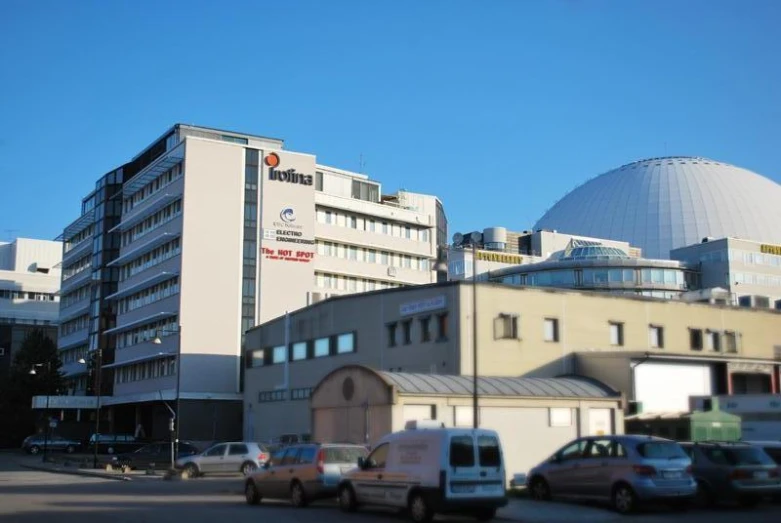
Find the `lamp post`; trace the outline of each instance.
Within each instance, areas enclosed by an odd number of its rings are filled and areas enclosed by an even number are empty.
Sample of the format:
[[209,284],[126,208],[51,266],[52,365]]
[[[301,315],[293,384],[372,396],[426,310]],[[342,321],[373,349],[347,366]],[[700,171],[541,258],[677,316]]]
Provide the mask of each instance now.
[[154,344],[159,345],[162,343],[161,334],[177,334],[176,369],[175,409],[175,414],[172,415],[172,425],[171,430],[172,434],[171,451],[171,469],[175,467],[176,456],[178,456],[179,444],[179,428],[181,423],[180,408],[181,365],[181,347],[182,325],[178,324],[175,330],[169,330],[163,329],[158,331],[153,341]]
[[472,316],[472,331],[473,365],[473,428],[477,429],[479,425],[478,385],[478,367],[477,344],[478,340],[477,331],[478,322],[477,321],[477,244],[481,237],[479,233],[475,232],[471,234],[472,256],[473,267],[472,290],[473,307]]
[[[49,411],[50,395],[48,385],[46,388],[46,402],[44,418],[45,418],[44,443],[42,461],[45,462],[47,457],[50,422],[49,415]],[[36,367],[44,367],[47,369],[47,373],[50,374],[51,368],[51,361],[34,364],[29,372],[30,375],[37,375]]]

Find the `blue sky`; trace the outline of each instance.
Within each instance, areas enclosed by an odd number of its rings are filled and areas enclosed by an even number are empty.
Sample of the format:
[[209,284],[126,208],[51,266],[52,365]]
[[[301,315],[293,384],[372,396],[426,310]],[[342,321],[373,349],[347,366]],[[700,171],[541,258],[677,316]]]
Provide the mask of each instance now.
[[97,177],[131,158],[174,123],[184,122],[282,138],[290,150],[315,153],[320,163],[357,171],[362,154],[366,172],[389,192],[400,188],[438,195],[444,200],[453,232],[498,225],[518,230],[530,227],[561,196],[589,178],[635,159],[672,154],[705,156],[742,166],[781,182],[781,70],[779,66],[781,1],[662,0],[650,2],[554,0],[540,1],[238,1],[2,1],[0,9],[0,241],[12,236],[53,238],[78,215],[80,198],[91,190]]

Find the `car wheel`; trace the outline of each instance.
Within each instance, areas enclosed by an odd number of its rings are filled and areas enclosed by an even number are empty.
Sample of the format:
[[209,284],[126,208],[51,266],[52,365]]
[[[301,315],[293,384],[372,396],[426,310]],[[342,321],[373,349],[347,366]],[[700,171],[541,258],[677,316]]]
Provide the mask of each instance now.
[[530,493],[533,500],[540,501],[547,501],[551,499],[551,493],[550,488],[546,480],[538,477],[534,479],[531,483],[530,488],[531,492]]
[[339,497],[338,495],[340,509],[344,512],[353,512],[357,509],[357,504],[354,492],[352,488],[348,485],[346,485],[339,488]]
[[188,463],[184,468],[184,472],[187,473],[188,477],[193,478],[195,478],[199,476],[199,471],[198,466],[193,463]]
[[65,450],[66,450],[66,453],[71,454],[73,454],[75,451],[75,447],[72,445],[68,445]]
[[257,468],[257,466],[252,462],[245,462],[241,467],[240,471],[243,475],[247,476],[255,472]]
[[485,508],[487,509],[482,509],[476,512],[475,517],[477,520],[482,522],[489,521],[495,518],[496,514],[496,508]]
[[34,455],[39,453],[40,451],[40,447],[36,445],[34,445],[30,447],[28,451],[29,453]]
[[294,507],[301,508],[305,507],[307,503],[305,492],[301,484],[296,480],[292,485],[290,491],[290,495],[291,503]]
[[613,507],[619,514],[629,514],[635,510],[637,502],[635,493],[629,485],[625,484],[619,484],[613,489],[612,501]]
[[261,497],[253,481],[247,481],[245,487],[245,497],[247,504],[252,505],[256,505],[260,503]]
[[422,494],[418,493],[414,493],[410,498],[408,505],[408,510],[411,518],[414,523],[429,523],[433,518],[433,512],[426,501]]

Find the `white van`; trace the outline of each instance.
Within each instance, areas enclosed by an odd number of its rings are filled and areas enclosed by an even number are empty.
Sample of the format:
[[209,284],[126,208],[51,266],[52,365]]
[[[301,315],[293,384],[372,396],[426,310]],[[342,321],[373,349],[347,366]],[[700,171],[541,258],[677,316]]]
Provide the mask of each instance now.
[[342,511],[351,512],[361,505],[375,505],[406,508],[415,523],[428,523],[436,513],[448,513],[471,514],[482,522],[494,518],[497,508],[506,505],[505,474],[502,451],[498,435],[494,430],[446,428],[440,423],[432,426],[432,422],[409,422],[406,430],[387,435],[376,444],[368,457],[359,461],[359,468],[344,474],[338,490],[339,503]]

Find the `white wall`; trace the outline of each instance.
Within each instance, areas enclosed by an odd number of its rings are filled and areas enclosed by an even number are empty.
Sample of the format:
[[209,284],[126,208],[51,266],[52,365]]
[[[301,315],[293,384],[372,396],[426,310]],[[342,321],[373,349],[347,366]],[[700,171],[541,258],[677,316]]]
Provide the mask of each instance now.
[[637,365],[634,370],[635,376],[635,400],[642,402],[643,412],[674,412],[689,411],[689,397],[699,395],[712,395],[713,383],[710,364],[652,363],[648,362]]

